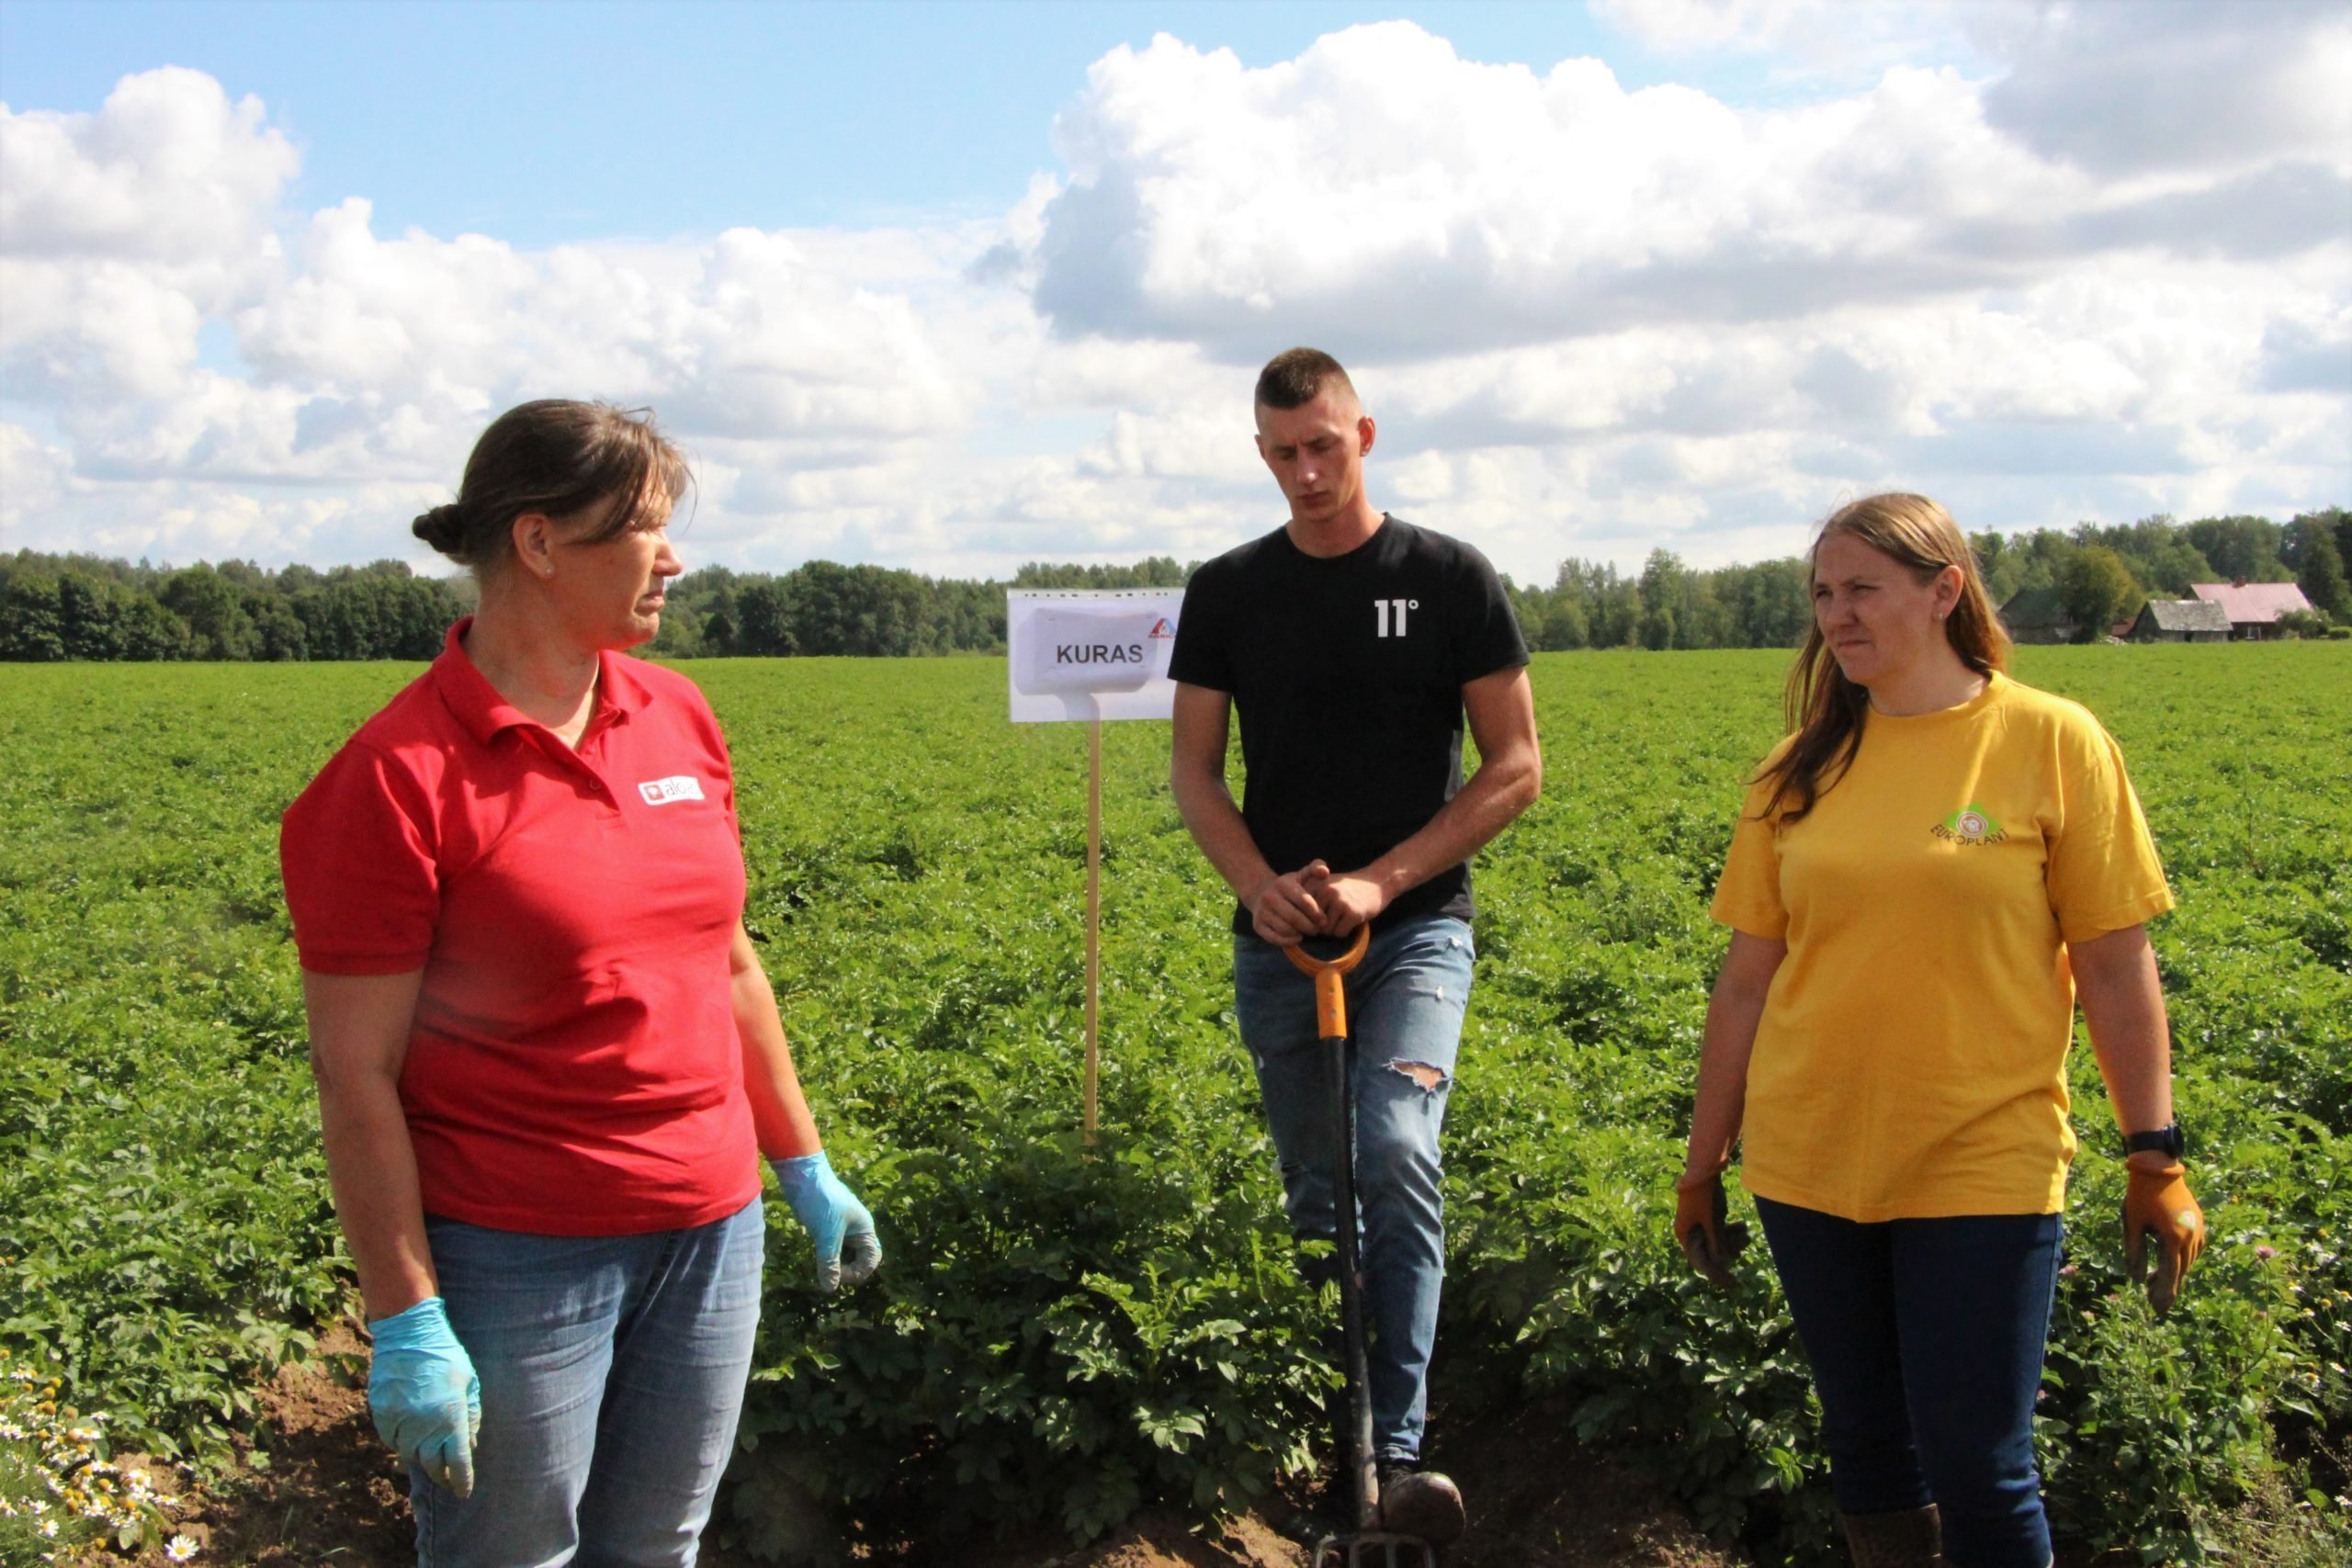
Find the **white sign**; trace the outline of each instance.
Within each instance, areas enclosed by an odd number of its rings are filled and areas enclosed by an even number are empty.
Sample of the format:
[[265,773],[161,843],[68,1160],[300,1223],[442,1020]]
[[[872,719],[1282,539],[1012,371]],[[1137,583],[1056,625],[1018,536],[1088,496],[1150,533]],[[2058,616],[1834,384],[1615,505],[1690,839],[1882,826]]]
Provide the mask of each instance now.
[[1015,722],[1052,722],[1170,717],[1175,687],[1166,675],[1183,596],[1182,590],[1008,592],[1008,664],[1011,717]]

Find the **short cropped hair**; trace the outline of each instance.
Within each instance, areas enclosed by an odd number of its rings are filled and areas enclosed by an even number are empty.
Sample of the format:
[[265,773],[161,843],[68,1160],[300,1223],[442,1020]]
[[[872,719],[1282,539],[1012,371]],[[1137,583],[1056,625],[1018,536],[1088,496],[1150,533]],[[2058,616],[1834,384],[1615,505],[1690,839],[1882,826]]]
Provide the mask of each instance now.
[[1333,356],[1319,350],[1302,346],[1283,351],[1267,363],[1257,380],[1254,401],[1257,406],[1285,411],[1300,408],[1317,397],[1329,383],[1335,381],[1352,397],[1355,391],[1346,371]]

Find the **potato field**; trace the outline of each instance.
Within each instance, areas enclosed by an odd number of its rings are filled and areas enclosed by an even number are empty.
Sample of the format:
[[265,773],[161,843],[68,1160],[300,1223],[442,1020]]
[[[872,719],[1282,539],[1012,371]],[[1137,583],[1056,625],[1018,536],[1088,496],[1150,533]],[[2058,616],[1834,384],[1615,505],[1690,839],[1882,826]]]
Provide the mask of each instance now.
[[[758,937],[835,1164],[875,1211],[890,1256],[876,1281],[831,1302],[810,1293],[805,1241],[778,1204],[756,1376],[719,1529],[778,1562],[817,1563],[1047,1526],[1083,1540],[1152,1501],[1238,1510],[1305,1466],[1331,1371],[1314,1348],[1330,1310],[1296,1281],[1249,1066],[1233,1036],[1226,892],[1182,829],[1165,786],[1165,724],[1106,726],[1102,1138],[1079,1141],[1086,765],[1081,727],[1009,725],[1001,660],[711,660],[687,664],[729,729]],[[275,841],[277,815],[331,751],[416,665],[7,666],[0,691],[0,1344],[107,1420],[115,1444],[215,1467],[257,1423],[252,1389],[348,1305],[352,1283],[329,1209]],[[1800,1352],[1759,1247],[1727,1295],[1691,1279],[1667,1233],[1707,987],[1726,938],[1704,915],[1746,772],[1777,735],[1784,652],[1544,654],[1533,673],[1547,770],[1543,799],[1478,862],[1478,976],[1449,1126],[1450,1280],[1436,1380],[1437,1422],[1471,1423],[1528,1393],[1555,1395],[1580,1435],[1652,1465],[1702,1526],[1774,1562],[1825,1559],[1835,1536]],[[2019,677],[2087,703],[2122,742],[2181,906],[2153,929],[2176,1028],[2178,1101],[2213,1239],[2177,1311],[2160,1322],[2121,1280],[2118,1143],[2086,1044],[2075,1053],[2079,1157],[2040,1436],[2061,1551],[2197,1561],[2217,1518],[2261,1486],[2338,1510],[2352,1391],[2352,647],[2296,644],[2021,649]]]

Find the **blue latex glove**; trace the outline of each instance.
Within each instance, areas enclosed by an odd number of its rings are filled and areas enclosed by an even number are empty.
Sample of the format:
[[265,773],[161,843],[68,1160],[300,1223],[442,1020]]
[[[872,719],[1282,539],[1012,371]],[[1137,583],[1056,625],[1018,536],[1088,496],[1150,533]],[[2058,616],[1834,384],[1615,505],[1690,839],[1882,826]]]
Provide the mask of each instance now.
[[870,1277],[881,1263],[882,1252],[870,1213],[836,1177],[824,1152],[771,1160],[786,1201],[812,1238],[817,1255],[817,1282],[820,1294],[831,1294],[843,1284],[854,1286]]
[[461,1498],[469,1496],[474,1487],[473,1444],[481,1424],[480,1382],[470,1359],[449,1325],[442,1298],[429,1297],[403,1312],[368,1325],[374,1343],[368,1401],[379,1435],[406,1461]]

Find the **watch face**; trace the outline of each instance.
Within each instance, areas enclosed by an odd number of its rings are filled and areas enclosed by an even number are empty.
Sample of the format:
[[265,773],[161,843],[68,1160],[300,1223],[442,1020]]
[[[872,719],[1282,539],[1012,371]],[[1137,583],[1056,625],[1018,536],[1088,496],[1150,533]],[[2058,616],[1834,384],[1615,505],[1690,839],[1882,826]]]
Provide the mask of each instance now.
[[2147,1151],[2160,1151],[2176,1159],[2181,1158],[2185,1146],[2185,1140],[2179,1124],[2177,1121],[2162,1129],[2131,1134],[2126,1141],[2126,1154]]

